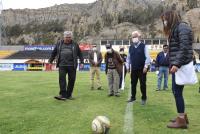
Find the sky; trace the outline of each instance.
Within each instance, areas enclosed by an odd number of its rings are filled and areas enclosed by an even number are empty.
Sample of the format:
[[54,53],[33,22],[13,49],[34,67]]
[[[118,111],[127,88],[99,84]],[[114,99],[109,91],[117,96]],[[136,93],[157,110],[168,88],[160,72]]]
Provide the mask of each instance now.
[[[22,9],[26,8],[35,9],[47,7],[52,6],[56,4],[57,4],[57,5],[66,3],[70,4],[79,3],[91,3],[97,1],[95,0],[0,0],[0,5],[2,1],[3,9],[10,9],[8,8],[17,9]],[[1,8],[1,4],[0,6]]]

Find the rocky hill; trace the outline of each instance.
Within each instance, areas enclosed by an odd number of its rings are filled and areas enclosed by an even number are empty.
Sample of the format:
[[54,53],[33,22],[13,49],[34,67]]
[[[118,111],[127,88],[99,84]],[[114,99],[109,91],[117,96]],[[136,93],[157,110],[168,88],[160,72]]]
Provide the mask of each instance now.
[[6,44],[41,44],[39,43],[47,44],[51,44],[55,42],[62,37],[62,32],[65,30],[72,30],[74,33],[74,37],[76,41],[89,42],[99,42],[100,39],[129,39],[130,33],[134,30],[138,30],[142,32],[144,38],[161,38],[165,36],[162,33],[162,25],[159,17],[163,11],[173,8],[174,9],[179,10],[185,21],[189,22],[192,27],[194,31],[195,38],[199,38],[200,34],[200,10],[199,6],[200,0],[97,0],[96,2],[88,4],[69,4],[55,5],[51,7],[38,9],[20,9],[12,10],[14,9],[3,10],[1,14],[2,24],[3,42]]

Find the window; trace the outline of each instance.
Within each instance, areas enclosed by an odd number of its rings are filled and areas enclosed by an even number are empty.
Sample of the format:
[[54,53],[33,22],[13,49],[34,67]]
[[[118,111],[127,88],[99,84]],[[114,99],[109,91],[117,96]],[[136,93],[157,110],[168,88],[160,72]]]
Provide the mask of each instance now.
[[107,40],[101,40],[101,45],[106,45],[107,44]]
[[129,45],[129,40],[123,40],[123,45]]
[[122,45],[122,40],[116,40],[116,45]]

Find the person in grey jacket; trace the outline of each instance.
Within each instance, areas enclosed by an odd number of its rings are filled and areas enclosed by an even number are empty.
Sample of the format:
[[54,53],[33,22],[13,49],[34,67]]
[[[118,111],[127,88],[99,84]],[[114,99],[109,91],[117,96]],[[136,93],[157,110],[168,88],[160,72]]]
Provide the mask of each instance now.
[[175,81],[175,72],[177,72],[180,67],[189,63],[192,62],[193,58],[193,50],[192,46],[193,38],[193,34],[191,29],[187,23],[181,21],[181,17],[180,16],[177,12],[172,10],[173,11],[168,11],[162,14],[161,18],[163,23],[164,32],[167,37],[168,37],[169,43],[169,55],[170,67],[170,71],[172,74],[172,89],[175,99],[178,115],[175,119],[169,120],[172,122],[166,127],[171,128],[187,128],[188,120],[187,116],[185,112],[185,107],[183,95],[183,91],[184,85],[177,85]]
[[[58,68],[59,66],[59,82],[60,90],[59,95],[54,97],[55,99],[60,100],[73,99],[72,96],[72,94],[75,82],[76,76],[76,70],[78,63],[77,61],[79,56],[80,62],[81,63],[80,66],[82,69],[83,65],[83,57],[80,49],[78,45],[72,39],[72,31],[65,31],[64,34],[64,40],[59,41],[56,45],[49,59],[49,63],[52,63],[55,58],[57,63],[56,64]],[[66,74],[68,74],[68,85],[66,82]]]

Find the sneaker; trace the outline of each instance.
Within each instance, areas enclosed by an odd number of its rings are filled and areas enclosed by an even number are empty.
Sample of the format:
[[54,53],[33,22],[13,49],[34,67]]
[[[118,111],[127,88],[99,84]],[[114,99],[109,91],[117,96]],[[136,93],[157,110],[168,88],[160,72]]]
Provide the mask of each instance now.
[[156,91],[161,91],[161,89],[156,89]]
[[128,103],[131,102],[137,101],[135,100],[137,99],[129,98],[131,99],[127,100]]
[[98,87],[97,90],[102,90],[102,88],[100,87]]
[[108,94],[108,97],[110,97],[114,95],[115,94]]
[[115,97],[120,97],[120,95],[118,94],[116,94]]
[[146,104],[146,100],[142,100],[141,103],[141,105],[145,105]]
[[163,90],[168,90],[168,88],[163,88]]
[[66,100],[68,98],[63,97],[61,95],[53,97],[58,100]]

